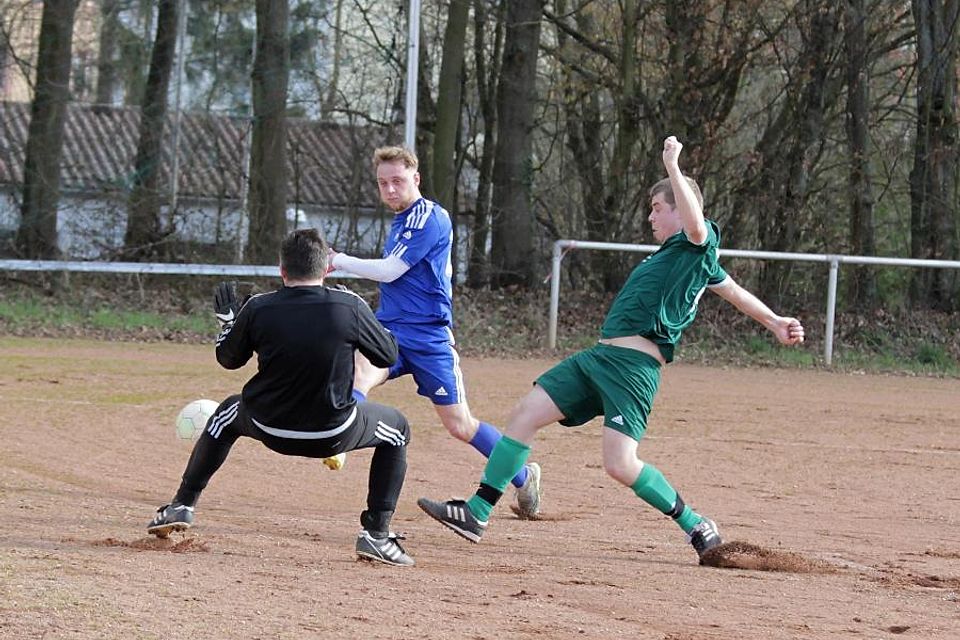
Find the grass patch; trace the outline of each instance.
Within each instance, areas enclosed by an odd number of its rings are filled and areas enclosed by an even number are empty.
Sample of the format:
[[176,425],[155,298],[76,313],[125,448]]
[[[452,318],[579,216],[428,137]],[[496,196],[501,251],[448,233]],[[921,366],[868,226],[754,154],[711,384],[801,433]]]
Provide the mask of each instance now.
[[101,308],[91,313],[88,320],[91,327],[96,329],[130,331],[142,329],[152,329],[170,332],[177,332],[212,333],[216,332],[216,323],[209,314],[167,314],[139,311],[129,311]]
[[[127,277],[73,274],[68,286],[54,287],[43,281],[38,283],[8,279],[0,291],[0,332],[20,337],[51,336],[145,342],[210,343],[219,330],[211,311],[212,292],[218,277],[151,276]],[[456,346],[464,357],[541,357],[556,360],[595,344],[613,295],[591,291],[564,292],[560,303],[557,332],[557,350],[547,348],[549,292],[543,289],[486,291],[457,287],[454,300]],[[831,368],[840,371],[900,372],[905,374],[960,377],[960,314],[877,310],[866,314],[842,313],[835,318]],[[822,310],[790,310],[805,324],[807,341],[798,347],[782,347],[768,331],[718,298],[706,296],[693,325],[686,330],[676,351],[676,361],[707,364],[824,368],[825,318]],[[344,282],[376,308],[378,295],[375,283],[353,280]],[[271,291],[280,284],[274,277],[240,282],[241,293]]]
[[0,324],[17,332],[44,329],[57,330],[72,329],[111,333],[131,333],[147,331],[170,334],[189,333],[212,335],[216,333],[217,327],[212,315],[198,312],[166,312],[105,307],[88,308],[81,304],[69,304],[53,300],[29,297],[22,299],[12,299],[0,300]]

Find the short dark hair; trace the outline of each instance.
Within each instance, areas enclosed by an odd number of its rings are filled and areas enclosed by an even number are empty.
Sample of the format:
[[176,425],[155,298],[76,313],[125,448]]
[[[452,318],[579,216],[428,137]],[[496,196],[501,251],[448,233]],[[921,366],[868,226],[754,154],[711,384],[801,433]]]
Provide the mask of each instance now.
[[280,263],[286,274],[288,279],[297,280],[312,280],[321,278],[325,275],[327,266],[327,244],[317,229],[313,228],[296,229],[288,235],[282,242],[280,254]]
[[[670,178],[664,178],[652,186],[649,191],[649,196],[651,199],[661,192],[667,203],[672,207],[676,207],[676,199]],[[703,197],[700,189],[696,181],[692,178],[688,176],[684,176],[691,188],[697,200],[701,207],[703,206]]]

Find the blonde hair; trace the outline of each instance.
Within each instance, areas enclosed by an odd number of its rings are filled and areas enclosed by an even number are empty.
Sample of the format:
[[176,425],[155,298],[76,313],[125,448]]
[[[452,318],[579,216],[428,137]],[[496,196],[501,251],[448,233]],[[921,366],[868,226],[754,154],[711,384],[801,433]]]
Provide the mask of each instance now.
[[[669,178],[664,178],[652,186],[649,191],[649,196],[651,199],[662,192],[667,203],[672,207],[676,207],[676,200],[673,188]],[[701,208],[703,207],[703,197],[700,189],[696,181],[688,176],[684,176],[691,188]]]
[[419,162],[417,157],[413,151],[401,146],[386,146],[375,149],[373,156],[373,164],[375,169],[383,163],[399,161],[403,163],[406,168],[417,170]]

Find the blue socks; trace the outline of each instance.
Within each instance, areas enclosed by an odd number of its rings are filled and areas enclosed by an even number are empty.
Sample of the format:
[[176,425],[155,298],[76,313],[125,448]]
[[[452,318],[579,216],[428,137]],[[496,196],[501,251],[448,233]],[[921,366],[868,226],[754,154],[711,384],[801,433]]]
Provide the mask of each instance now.
[[[497,443],[504,435],[494,426],[481,421],[479,424],[478,430],[469,444],[482,454],[486,458],[490,459],[490,455]],[[522,487],[527,478],[527,470],[524,465],[511,481],[514,486],[518,488]]]
[[[477,431],[473,438],[469,443],[486,458],[489,458],[492,451],[503,435],[497,428],[490,424],[481,421]],[[515,487],[519,488],[523,486],[527,479],[527,470],[525,466],[512,478],[511,482]],[[354,387],[352,394],[353,398],[359,403],[366,401],[366,395]]]

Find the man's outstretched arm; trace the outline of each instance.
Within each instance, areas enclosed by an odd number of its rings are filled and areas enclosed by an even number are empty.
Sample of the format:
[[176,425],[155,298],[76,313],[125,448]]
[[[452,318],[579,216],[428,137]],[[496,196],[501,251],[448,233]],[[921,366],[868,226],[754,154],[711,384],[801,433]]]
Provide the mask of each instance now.
[[366,259],[358,258],[342,253],[330,250],[328,257],[328,263],[332,269],[342,270],[358,276],[379,282],[392,282],[408,271],[411,267],[405,261],[393,255],[380,259]]
[[773,333],[781,344],[792,345],[803,343],[804,339],[804,329],[800,321],[796,318],[777,315],[764,303],[728,276],[722,283],[709,287],[712,291],[730,303],[743,313],[749,316],[764,326]]

